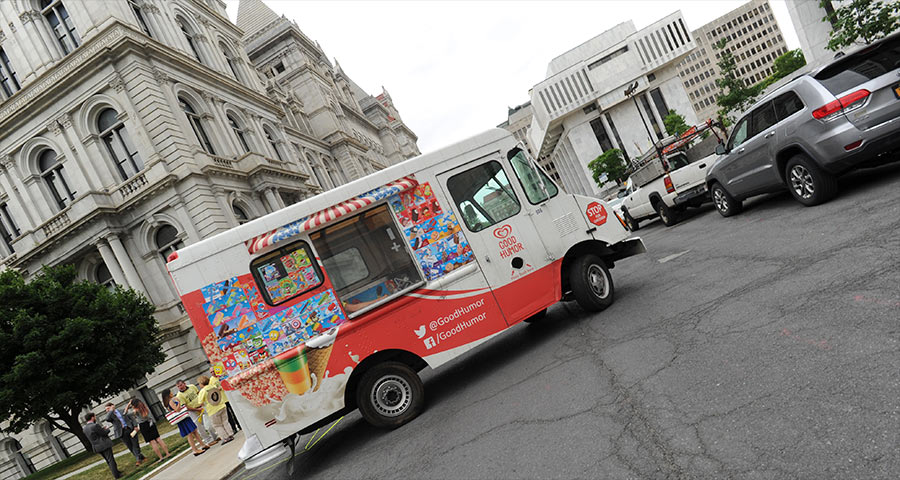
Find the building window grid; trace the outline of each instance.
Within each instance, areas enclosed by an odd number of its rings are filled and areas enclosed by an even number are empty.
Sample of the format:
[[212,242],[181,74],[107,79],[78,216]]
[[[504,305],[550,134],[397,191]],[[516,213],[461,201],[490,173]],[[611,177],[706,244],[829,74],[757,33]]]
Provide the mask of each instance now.
[[153,38],[153,35],[145,19],[141,8],[135,0],[129,0],[129,4],[132,10],[136,17],[141,28],[147,36]]
[[197,114],[195,109],[188,102],[181,98],[178,98],[182,109],[187,117],[192,128],[201,145],[206,152],[212,155],[216,154],[214,149],[203,127],[201,117]]
[[187,26],[184,20],[179,19],[178,23],[181,30],[189,46],[197,61],[202,64],[204,63],[198,49],[196,44],[195,35]]
[[41,3],[41,12],[47,21],[65,56],[80,45],[80,40],[71,18],[61,0],[43,0]]
[[284,162],[284,160],[279,149],[276,141],[270,129],[266,127],[263,130],[267,140],[274,152],[276,156],[279,161]]
[[8,56],[2,48],[0,48],[0,87],[4,92],[7,98],[12,96],[17,91],[21,88],[16,72],[12,67]]
[[232,115],[226,115],[230,126],[235,135],[238,139],[241,146],[244,150],[244,153],[249,153],[250,149],[249,145],[246,139],[244,130],[240,126],[240,125]]
[[8,207],[6,203],[0,203],[0,235],[9,252],[10,253],[14,252],[12,242],[22,234],[9,212]]

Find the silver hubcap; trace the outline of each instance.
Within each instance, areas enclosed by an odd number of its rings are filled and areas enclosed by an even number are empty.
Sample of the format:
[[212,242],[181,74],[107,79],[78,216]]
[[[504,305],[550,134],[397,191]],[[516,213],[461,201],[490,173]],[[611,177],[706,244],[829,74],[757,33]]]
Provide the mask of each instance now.
[[412,397],[412,390],[411,386],[404,378],[394,375],[388,375],[379,379],[372,390],[372,403],[376,410],[382,415],[390,417],[395,417],[400,415],[405,412],[411,403]]
[[666,223],[668,222],[668,219],[663,208],[660,207],[658,210],[658,214],[662,220]]
[[588,279],[592,290],[595,295],[600,298],[605,298],[609,293],[609,285],[605,274],[602,268],[597,265],[591,265],[588,270]]
[[814,190],[813,179],[808,169],[801,165],[796,165],[790,169],[790,177],[792,188],[796,195],[804,199],[808,199],[813,196]]
[[717,209],[722,212],[727,212],[728,208],[728,204],[727,199],[724,192],[720,188],[716,188],[713,192],[713,198]]

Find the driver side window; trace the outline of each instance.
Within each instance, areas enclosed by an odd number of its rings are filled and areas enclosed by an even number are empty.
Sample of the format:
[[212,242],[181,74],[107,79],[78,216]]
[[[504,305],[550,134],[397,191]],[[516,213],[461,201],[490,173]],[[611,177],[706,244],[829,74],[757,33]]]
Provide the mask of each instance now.
[[477,232],[487,228],[519,213],[520,209],[520,204],[505,172],[498,161],[489,161],[450,177],[447,181],[447,186],[454,202],[462,213],[463,220],[470,231]]
[[749,120],[750,116],[748,116],[743,118],[740,122],[735,128],[729,141],[728,151],[730,151],[740,145],[747,140],[748,136],[748,132]]

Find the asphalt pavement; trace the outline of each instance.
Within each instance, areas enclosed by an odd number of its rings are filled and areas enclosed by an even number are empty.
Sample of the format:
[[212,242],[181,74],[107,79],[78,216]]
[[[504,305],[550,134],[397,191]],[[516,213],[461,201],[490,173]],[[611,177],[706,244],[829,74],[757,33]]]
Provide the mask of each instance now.
[[617,300],[605,313],[587,314],[573,304],[558,304],[540,324],[520,325],[436,371],[423,370],[428,405],[422,416],[392,432],[369,427],[355,411],[326,434],[302,438],[295,459],[235,474],[232,479],[397,478],[593,478],[900,479],[900,209],[900,166],[889,166],[843,177],[840,196],[825,205],[804,208],[785,192],[745,201],[745,213],[725,220],[709,204],[672,228],[649,221],[636,233],[646,241],[649,253],[622,261],[612,270]]

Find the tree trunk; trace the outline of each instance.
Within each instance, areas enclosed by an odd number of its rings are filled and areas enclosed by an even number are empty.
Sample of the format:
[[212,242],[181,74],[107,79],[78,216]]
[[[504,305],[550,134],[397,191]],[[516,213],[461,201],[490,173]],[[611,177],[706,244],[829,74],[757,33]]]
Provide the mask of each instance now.
[[[77,413],[66,412],[58,414],[58,418],[54,418],[47,416],[52,425],[61,430],[66,431],[76,436],[81,442],[87,452],[93,452],[93,449],[89,440],[85,434],[83,429],[83,425],[80,422]],[[65,425],[60,425],[58,421],[62,421]]]

